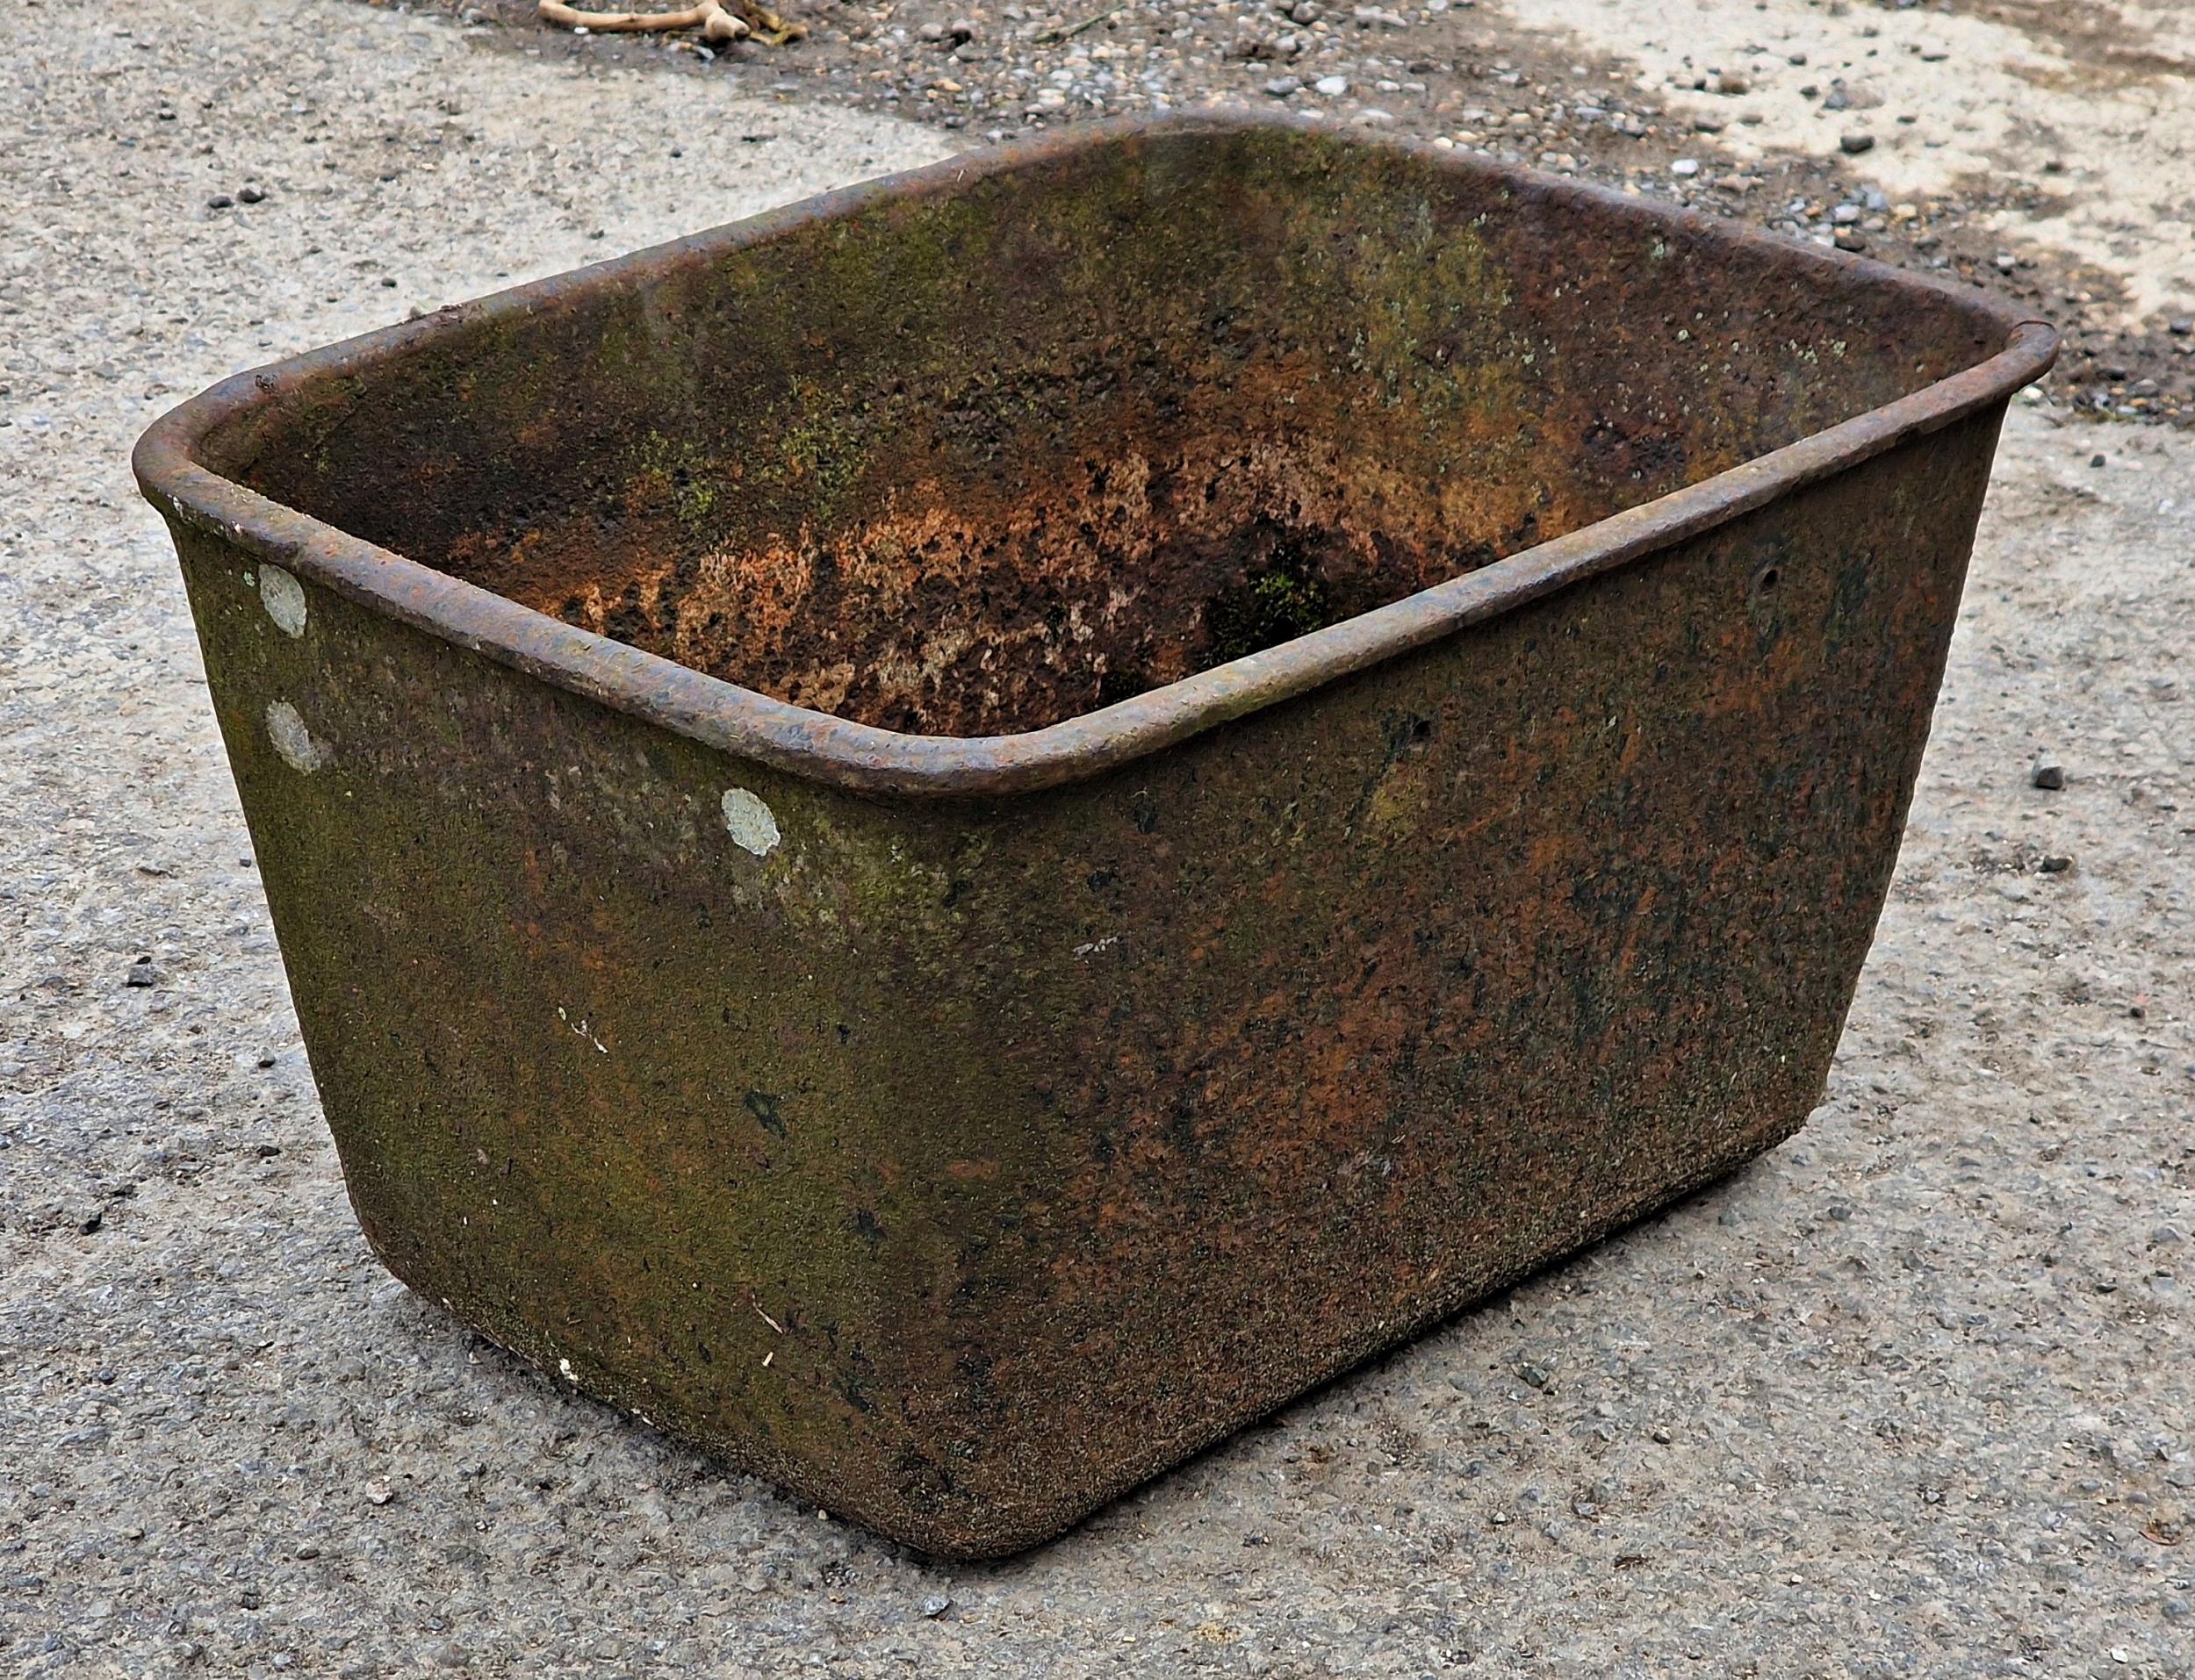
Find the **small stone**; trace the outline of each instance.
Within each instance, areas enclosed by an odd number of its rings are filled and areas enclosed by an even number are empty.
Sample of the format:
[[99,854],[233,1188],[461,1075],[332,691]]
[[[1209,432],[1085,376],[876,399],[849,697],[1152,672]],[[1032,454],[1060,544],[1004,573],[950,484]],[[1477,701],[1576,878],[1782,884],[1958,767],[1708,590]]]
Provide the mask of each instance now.
[[1697,160],[1688,158],[1680,158],[1673,162],[1670,166],[1671,173],[1680,177],[1688,177],[1697,176],[1701,167]]
[[1673,1439],[1670,1432],[1665,1427],[1657,1425],[1650,1431],[1650,1437],[1656,1444],[1669,1445]]
[[2091,455],[2088,463],[2091,469],[2103,469],[2106,463],[2105,456],[2100,452]]
[[1345,77],[1336,75],[1330,75],[1318,79],[1313,85],[1315,91],[1322,96],[1329,97],[1339,97],[1348,92],[1349,84]]
[[1750,91],[1750,83],[1743,75],[1724,71],[1717,78],[1715,90],[1718,94],[1733,97],[1741,96]]
[[1532,1362],[1520,1362],[1514,1367],[1515,1374],[1519,1379],[1536,1389],[1544,1389],[1548,1387],[1551,1380],[1550,1374],[1544,1368]]
[[1861,220],[1862,212],[1859,206],[1847,204],[1836,206],[1831,213],[1831,219],[1833,225],[1842,226],[1855,225]]
[[2169,324],[2168,330],[2171,335],[2182,337],[2195,336],[2195,318],[2182,318],[2174,319]]
[[1384,110],[1374,108],[1367,108],[1357,113],[1353,120],[1360,126],[1390,126],[1397,120],[1393,114]]
[[2065,786],[2065,773],[2062,764],[2054,755],[2045,754],[2038,757],[2032,767],[2030,779],[2034,787],[2046,790],[2060,790]]
[[1303,84],[1299,78],[1292,76],[1279,76],[1268,81],[1263,85],[1263,91],[1274,98],[1286,99],[1301,90]]
[[160,978],[159,972],[149,955],[137,958],[126,973],[125,985],[130,987],[149,987],[155,986]]
[[1726,126],[1722,117],[1712,115],[1703,115],[1692,118],[1691,126],[1695,132],[1710,134],[1723,133]]
[[228,194],[214,194],[207,199],[207,208],[217,211],[234,207],[235,199]]
[[1872,150],[1875,144],[1875,136],[1862,131],[1853,131],[1841,135],[1839,141],[1840,151],[1846,155],[1859,155]]
[[934,1619],[941,1617],[952,1607],[953,1602],[947,1596],[933,1595],[924,1599],[920,1605],[920,1613],[925,1619]]
[[239,202],[245,205],[254,205],[263,202],[268,196],[266,190],[255,183],[248,183],[240,189],[236,196]]
[[2070,871],[2074,861],[2070,856],[2060,855],[2050,855],[2041,858],[2038,865],[2040,872],[2047,874],[2063,873]]
[[368,1503],[378,1507],[388,1505],[394,1497],[394,1491],[391,1483],[386,1478],[374,1478],[367,1483],[364,1489],[364,1496]]
[[1850,253],[1864,252],[1868,248],[1866,238],[1857,229],[1846,227],[1838,229],[1833,235],[1833,241],[1837,248]]

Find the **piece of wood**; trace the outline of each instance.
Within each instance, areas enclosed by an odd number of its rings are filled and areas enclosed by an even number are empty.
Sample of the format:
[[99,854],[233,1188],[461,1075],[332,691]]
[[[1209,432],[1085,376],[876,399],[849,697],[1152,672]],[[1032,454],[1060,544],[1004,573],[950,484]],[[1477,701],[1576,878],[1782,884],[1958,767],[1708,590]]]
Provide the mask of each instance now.
[[537,16],[545,22],[600,32],[662,32],[699,27],[706,39],[716,42],[745,39],[751,32],[747,24],[716,0],[703,0],[702,4],[680,11],[658,12],[595,12],[582,11],[559,0],[537,0]]

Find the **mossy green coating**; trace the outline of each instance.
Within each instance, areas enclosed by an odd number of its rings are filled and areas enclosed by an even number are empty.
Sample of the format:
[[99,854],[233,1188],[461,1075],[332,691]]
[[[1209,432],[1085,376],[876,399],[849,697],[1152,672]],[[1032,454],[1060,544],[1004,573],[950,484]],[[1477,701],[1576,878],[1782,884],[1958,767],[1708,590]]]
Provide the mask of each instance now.
[[[399,1276],[543,1368],[913,1546],[961,1556],[1024,1547],[1316,1382],[1759,1152],[1800,1124],[1818,1091],[1896,856],[2002,402],[1579,583],[1108,769],[1028,793],[874,793],[766,762],[413,621],[302,548],[303,635],[270,618],[243,531],[169,508],[210,678],[316,1076],[363,1230]],[[238,413],[205,440],[204,464],[416,560],[786,697],[935,735],[1038,725],[1333,622],[1672,489],[1993,351],[1996,318],[1869,282],[1829,296],[1702,229],[1309,131],[1189,126],[1054,150],[1008,169],[602,276]]]

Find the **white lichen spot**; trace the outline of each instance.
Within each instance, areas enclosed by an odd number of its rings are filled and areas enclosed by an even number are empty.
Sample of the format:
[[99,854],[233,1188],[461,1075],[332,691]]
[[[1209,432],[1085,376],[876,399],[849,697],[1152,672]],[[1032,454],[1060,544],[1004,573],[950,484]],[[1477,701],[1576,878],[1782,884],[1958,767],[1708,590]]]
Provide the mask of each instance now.
[[312,773],[328,763],[332,756],[327,745],[312,736],[297,709],[286,700],[275,700],[268,706],[265,716],[267,731],[275,750],[288,765],[302,773]]
[[572,1028],[574,1032],[588,1041],[599,1052],[608,1054],[608,1046],[592,1031],[588,1023],[584,1018],[574,1023],[565,1006],[558,1006],[556,1011],[560,1020]]
[[263,564],[258,575],[258,590],[265,609],[277,626],[292,638],[303,637],[308,610],[304,592],[297,578],[281,567]]
[[564,1378],[576,1386],[576,1374],[568,1359],[560,1358],[558,1361],[558,1370]]
[[725,791],[721,801],[725,825],[734,842],[757,857],[766,857],[781,842],[781,832],[771,809],[759,796],[744,788],[735,787]]

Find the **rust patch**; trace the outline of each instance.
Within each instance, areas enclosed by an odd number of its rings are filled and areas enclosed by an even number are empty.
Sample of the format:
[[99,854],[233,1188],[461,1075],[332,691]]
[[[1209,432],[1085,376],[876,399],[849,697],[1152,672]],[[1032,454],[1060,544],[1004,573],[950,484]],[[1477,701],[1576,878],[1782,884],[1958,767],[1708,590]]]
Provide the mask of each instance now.
[[[1967,295],[1516,172],[1293,126],[1187,119],[1093,130],[846,194],[231,382],[148,434],[140,481],[169,517],[314,1072],[363,1231],[393,1272],[547,1370],[918,1547],[975,1556],[1028,1546],[1268,1408],[1788,1136],[1815,1102],[1889,879],[2005,398],[2048,363],[2052,338]],[[311,592],[309,629],[285,635],[248,573],[271,560]]]

